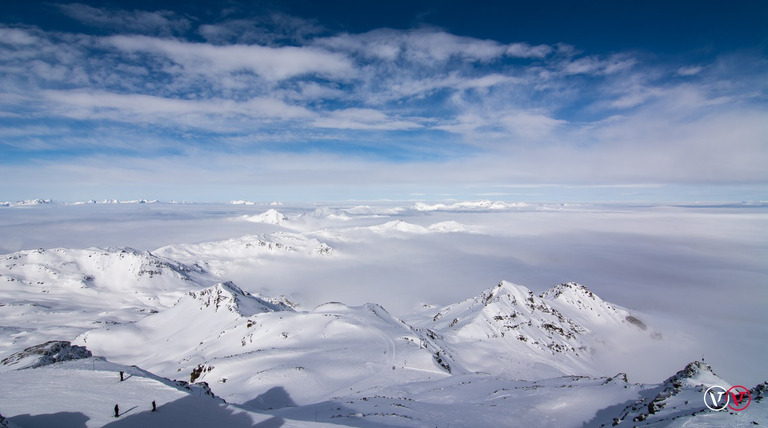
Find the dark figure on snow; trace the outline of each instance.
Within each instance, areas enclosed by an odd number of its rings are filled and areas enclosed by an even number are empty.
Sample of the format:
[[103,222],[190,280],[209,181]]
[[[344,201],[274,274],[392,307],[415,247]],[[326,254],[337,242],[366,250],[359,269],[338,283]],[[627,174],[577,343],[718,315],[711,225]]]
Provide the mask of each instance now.
[[116,404],[114,408],[115,418],[119,417],[119,408],[117,404]]
[[119,372],[120,376],[120,380],[121,382],[124,381],[124,372],[122,371]]
[[152,404],[152,412],[155,412],[157,410],[156,405],[156,403],[153,399]]

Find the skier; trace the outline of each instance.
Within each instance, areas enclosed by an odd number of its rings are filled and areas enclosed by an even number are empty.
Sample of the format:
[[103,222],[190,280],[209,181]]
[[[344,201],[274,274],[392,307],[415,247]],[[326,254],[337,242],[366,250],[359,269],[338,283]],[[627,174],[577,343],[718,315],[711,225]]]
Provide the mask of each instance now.
[[121,382],[124,381],[124,372],[122,371],[119,372],[120,376],[120,380]]
[[153,399],[152,404],[152,412],[155,412],[157,410],[156,405],[156,403]]
[[117,403],[114,408],[115,418],[119,417],[119,408]]

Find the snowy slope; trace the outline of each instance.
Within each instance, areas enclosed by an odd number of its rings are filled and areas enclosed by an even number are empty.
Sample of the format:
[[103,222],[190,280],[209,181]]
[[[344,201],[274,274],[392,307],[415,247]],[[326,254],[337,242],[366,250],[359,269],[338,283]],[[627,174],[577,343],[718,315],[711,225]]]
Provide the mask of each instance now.
[[[764,400],[765,384],[753,389],[753,404],[744,412],[714,412],[703,409],[702,390],[710,384],[728,385],[702,363],[692,363],[659,385],[632,384],[621,374],[608,378],[568,376],[532,381],[469,373],[416,380],[406,377],[395,383],[381,384],[378,378],[341,390],[327,399],[301,404],[287,388],[258,382],[251,387],[259,393],[254,399],[241,405],[227,403],[211,394],[206,384],[193,384],[165,379],[135,366],[116,364],[99,357],[89,357],[40,367],[0,373],[0,411],[9,421],[25,427],[52,426],[62,427],[131,426],[239,427],[262,426],[359,426],[521,426],[594,427],[630,424],[634,426],[711,427],[747,427],[768,422]],[[113,407],[119,404],[121,417],[114,418]],[[157,403],[158,412],[150,412],[152,400]],[[125,381],[119,381],[119,371],[125,372]],[[369,307],[350,310],[380,311]],[[386,313],[376,316],[386,323]],[[310,382],[304,385],[307,390],[316,385]]]
[[0,256],[0,332],[0,354],[16,351],[48,340],[71,339],[80,333],[100,325],[136,321],[151,313],[164,309],[177,301],[186,291],[215,283],[215,279],[209,276],[198,264],[187,265],[146,252],[125,248],[75,250],[58,248],[59,249],[23,251]]
[[[286,311],[291,309],[247,294],[231,283],[222,283],[206,289],[191,291],[179,299],[177,303],[167,310],[148,316],[135,323],[114,325],[88,332],[81,336],[74,342],[93,350],[98,355],[106,355],[116,361],[140,365],[158,373],[179,378],[186,378],[196,366],[198,360],[202,360],[208,348],[223,334],[247,322],[248,317],[259,313],[275,311]],[[188,375],[179,376],[178,371],[182,371]]]
[[[503,282],[478,296],[445,308],[421,324],[411,325],[391,315],[376,303],[353,308],[339,303],[329,303],[308,311],[297,312],[244,293],[232,284],[220,284],[208,289],[189,293],[171,308],[131,324],[109,326],[82,334],[75,342],[120,363],[139,365],[164,376],[209,382],[216,393],[231,402],[246,403],[267,408],[273,404],[256,400],[253,386],[279,388],[295,403],[305,405],[329,399],[346,391],[353,391],[373,385],[382,386],[444,378],[451,375],[472,374],[504,376],[512,378],[541,379],[569,374],[600,376],[601,370],[592,360],[595,350],[590,334],[601,323],[607,322],[615,334],[649,334],[625,319],[624,310],[596,299],[591,306],[556,299],[554,291],[537,297],[525,287]],[[548,303],[552,301],[575,317],[570,319]],[[577,285],[564,285],[554,290],[575,288],[580,293],[589,291]]]
[[187,265],[147,252],[138,251],[130,248],[89,249],[83,250],[56,248],[51,250],[40,249],[13,253],[3,256],[0,260],[0,276],[5,283],[18,281],[20,285],[33,287],[39,293],[75,293],[88,294],[94,291],[127,294],[139,290],[146,292],[160,288],[166,289],[175,288],[180,281],[191,281],[199,278],[203,271],[198,265]]
[[[4,392],[0,395],[0,411],[10,422],[22,427],[137,427],[167,427],[172,426],[195,427],[225,426],[230,427],[250,427],[263,422],[270,426],[313,426],[309,421],[292,421],[234,406],[214,397],[203,387],[168,380],[136,367],[111,363],[101,358],[89,358],[49,365],[44,367],[0,373],[0,383]],[[121,416],[114,418],[114,407],[117,403]],[[125,372],[125,381],[119,381],[119,371]],[[156,402],[157,412],[151,412],[152,400]]]
[[[256,392],[266,387],[283,388],[295,402],[305,404],[325,399],[342,390],[371,382],[392,383],[407,378],[420,379],[447,375],[434,363],[431,352],[419,345],[419,338],[408,326],[391,316],[380,306],[371,304],[353,308],[337,303],[323,305],[310,312],[296,312],[243,293],[231,285],[220,284],[212,288],[190,293],[169,309],[131,324],[110,326],[84,333],[75,342],[115,361],[127,364],[138,364],[164,376],[209,382],[217,394],[231,402],[244,403],[256,399]],[[237,302],[236,308],[226,302]]]

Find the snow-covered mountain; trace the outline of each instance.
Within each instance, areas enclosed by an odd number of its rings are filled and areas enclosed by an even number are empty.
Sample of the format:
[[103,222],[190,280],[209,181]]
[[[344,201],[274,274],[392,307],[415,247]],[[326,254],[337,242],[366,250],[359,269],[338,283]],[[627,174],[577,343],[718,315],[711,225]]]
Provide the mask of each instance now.
[[83,332],[100,325],[138,321],[149,313],[160,311],[172,305],[187,291],[216,283],[216,279],[197,265],[188,265],[143,251],[128,248],[92,249],[81,250],[57,248],[49,250],[42,249],[18,252],[0,256],[0,332],[0,353],[6,353],[51,340],[71,339]]
[[190,264],[201,266],[207,271],[220,276],[220,279],[228,280],[222,276],[239,266],[252,266],[258,263],[260,259],[271,256],[293,256],[297,257],[318,256],[330,256],[334,254],[334,249],[327,244],[316,239],[303,234],[279,231],[271,234],[251,235],[220,241],[204,242],[196,244],[179,244],[167,246],[154,250],[153,254]]
[[11,202],[8,201],[4,202],[0,202],[0,207],[17,207],[43,205],[56,203],[50,199],[33,199],[31,200],[26,200]]
[[131,324],[111,325],[82,334],[74,343],[122,364],[137,364],[162,376],[207,381],[215,392],[230,402],[265,407],[277,407],[269,402],[253,402],[253,385],[282,389],[299,406],[330,400],[345,391],[356,391],[374,385],[380,387],[397,385],[403,382],[429,381],[459,375],[498,376],[515,379],[541,379],[571,374],[598,376],[605,374],[592,358],[597,354],[610,352],[611,337],[594,337],[594,331],[643,340],[655,340],[648,328],[626,310],[602,301],[585,287],[575,284],[562,284],[538,296],[521,286],[503,282],[480,295],[442,309],[432,317],[409,323],[395,317],[377,304],[350,307],[340,303],[328,303],[309,311],[296,311],[287,306],[250,295],[229,282],[190,292],[170,308]]
[[[431,376],[442,377],[446,375],[433,361],[432,354],[419,344],[419,337],[406,325],[375,304],[351,307],[338,303],[324,304],[311,311],[297,312],[282,304],[269,302],[243,292],[231,284],[219,284],[213,287],[189,293],[168,310],[148,316],[137,323],[110,326],[84,333],[75,342],[117,362],[136,363],[163,376],[207,380],[218,394],[230,402],[245,403],[254,399],[253,384],[283,388],[298,403],[307,404],[328,399],[338,392],[377,379],[380,384],[398,383],[402,378],[427,379]],[[267,402],[259,406],[275,407]]]
[[[601,412],[598,417],[603,417],[605,424],[617,425],[621,423],[627,423],[633,426],[698,427],[743,427],[759,425],[759,423],[768,420],[768,406],[763,401],[768,382],[756,386],[750,390],[750,404],[744,411],[713,411],[707,408],[704,402],[704,395],[709,386],[720,386],[727,389],[733,386],[713,372],[710,366],[700,361],[695,361],[668,378],[661,384],[645,388],[636,400],[623,404],[619,404]],[[607,418],[613,413],[612,419]]]
[[482,200],[480,201],[464,201],[447,204],[440,203],[436,204],[429,204],[422,202],[415,203],[411,208],[418,211],[466,211],[479,210],[501,210],[513,208],[525,208],[530,205],[526,203],[510,203],[498,201]]
[[286,222],[288,219],[285,215],[274,209],[270,209],[262,214],[254,215],[244,215],[242,218],[246,221],[258,223],[263,223],[267,224],[280,225]]
[[[14,252],[0,257],[0,413],[16,424],[60,424],[165,426],[182,422],[188,426],[204,426],[214,420],[233,426],[248,426],[261,422],[294,426],[320,425],[384,426],[609,426],[615,423],[666,426],[737,426],[768,421],[762,398],[767,384],[752,388],[754,404],[743,413],[713,412],[703,407],[703,391],[710,385],[731,386],[703,363],[693,363],[660,384],[637,384],[616,369],[626,355],[640,349],[670,347],[669,336],[651,316],[604,301],[583,284],[563,283],[537,295],[526,287],[504,281],[463,301],[398,318],[376,303],[352,306],[333,301],[305,311],[285,300],[248,292],[225,277],[240,267],[264,266],[275,258],[292,261],[334,262],[338,251],[316,238],[317,232],[300,233],[283,231],[218,241],[170,245],[151,252],[126,248],[52,249]],[[471,231],[471,227],[451,220],[424,227],[398,220],[377,225],[372,218],[355,232],[400,235]],[[117,401],[127,414],[113,420],[109,412]],[[153,415],[147,404],[156,399],[161,412]],[[129,374],[127,382],[116,380],[119,370]],[[40,400],[53,403],[38,410]]]
[[158,277],[162,277],[169,285],[181,281],[191,281],[194,275],[204,273],[199,265],[187,265],[144,251],[139,251],[129,248],[88,249],[84,250],[58,248],[50,250],[40,249],[9,254],[0,258],[0,273],[6,282],[18,281],[22,285],[33,286],[45,293],[55,293],[63,289],[67,291],[96,289],[103,292],[107,291],[120,292],[153,289],[158,288]]
[[444,350],[445,356],[466,371],[510,375],[514,377],[531,379],[570,374],[593,375],[608,375],[592,360],[595,354],[609,352],[620,341],[649,342],[658,337],[657,333],[647,331],[647,327],[627,310],[605,302],[581,285],[573,283],[561,284],[537,296],[525,287],[504,281],[480,295],[441,309],[427,322],[419,324]]

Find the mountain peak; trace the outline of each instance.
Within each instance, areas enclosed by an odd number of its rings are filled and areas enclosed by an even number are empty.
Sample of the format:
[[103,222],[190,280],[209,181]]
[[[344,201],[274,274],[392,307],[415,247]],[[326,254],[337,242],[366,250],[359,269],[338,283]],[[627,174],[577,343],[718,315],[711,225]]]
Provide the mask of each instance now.
[[671,384],[675,384],[681,381],[687,381],[694,384],[712,383],[713,379],[720,380],[719,376],[715,373],[710,366],[702,361],[694,361],[689,363],[682,369],[666,380],[665,383]]
[[[644,425],[668,424],[673,420],[690,415],[695,417],[699,412],[712,413],[706,411],[701,401],[702,395],[707,386],[718,385],[727,389],[728,383],[715,374],[710,366],[701,361],[694,361],[653,389],[654,394],[647,394],[642,397],[619,412],[619,416],[614,418],[614,425],[620,424],[622,420],[642,423]],[[734,426],[730,423],[723,423],[724,421],[718,420],[711,426]],[[691,420],[695,426],[701,425]],[[726,416],[729,412],[723,412]]]
[[272,303],[260,298],[254,296],[249,293],[244,291],[233,283],[228,281],[200,290],[194,291],[190,291],[188,295],[202,304],[200,309],[207,308],[212,308],[215,313],[222,309],[243,316],[249,316],[257,313],[289,310],[291,309],[283,305]]
[[507,281],[502,281],[494,287],[481,294],[484,305],[487,306],[492,302],[507,301],[513,304],[521,303],[534,297],[533,292],[524,286],[515,284]]
[[590,299],[595,300],[599,299],[589,288],[584,285],[574,282],[568,282],[566,283],[562,283],[540,294],[540,298],[545,298],[556,299],[562,296],[569,297],[589,298]]
[[583,322],[595,322],[599,324],[627,324],[632,325],[642,331],[647,330],[648,326],[642,321],[628,311],[605,301],[585,286],[574,282],[560,284],[540,294],[540,298],[567,316]]
[[443,308],[433,319],[435,329],[463,331],[462,335],[473,337],[501,338],[510,334],[517,340],[527,343],[530,337],[532,344],[546,343],[558,348],[551,340],[544,340],[544,338],[560,337],[554,341],[562,340],[569,341],[585,330],[565,317],[526,287],[503,281],[496,286],[486,290],[476,297]]
[[287,217],[275,209],[272,208],[261,214],[249,216],[249,215],[242,216],[246,221],[269,224],[280,225],[286,221]]

